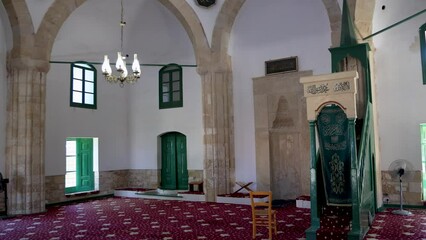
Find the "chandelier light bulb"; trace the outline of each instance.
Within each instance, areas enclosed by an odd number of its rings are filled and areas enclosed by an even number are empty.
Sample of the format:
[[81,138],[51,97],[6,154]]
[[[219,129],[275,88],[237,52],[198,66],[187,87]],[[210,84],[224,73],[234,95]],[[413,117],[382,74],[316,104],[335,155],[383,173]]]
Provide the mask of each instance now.
[[125,61],[123,59],[124,67],[122,70],[121,74],[121,78],[124,80],[126,77],[127,79],[128,73],[128,72]]
[[110,75],[112,74],[112,70],[110,65],[110,61],[109,60],[108,55],[104,55],[104,61],[102,65],[102,71],[104,75]]
[[123,70],[127,67],[126,66],[123,59],[121,52],[117,52],[117,56],[116,67],[117,71],[122,72],[120,71],[125,71]]
[[113,75],[109,59],[107,55],[104,56],[104,61],[102,65],[102,71],[104,75],[106,81],[113,83],[119,83],[120,86],[123,87],[125,83],[135,83],[140,77],[141,71],[139,62],[137,58],[137,54],[134,54],[134,61],[132,65],[132,73],[129,75],[126,64],[125,58],[122,54],[123,48],[123,29],[126,24],[124,20],[124,15],[123,0],[121,0],[121,20],[120,24],[121,34],[120,33],[121,41],[121,51],[117,52],[117,60],[115,66],[119,75]]
[[137,57],[137,56],[136,52],[134,55],[134,60],[132,66],[132,70],[134,74],[134,75],[139,77],[141,72],[140,65],[140,63]]

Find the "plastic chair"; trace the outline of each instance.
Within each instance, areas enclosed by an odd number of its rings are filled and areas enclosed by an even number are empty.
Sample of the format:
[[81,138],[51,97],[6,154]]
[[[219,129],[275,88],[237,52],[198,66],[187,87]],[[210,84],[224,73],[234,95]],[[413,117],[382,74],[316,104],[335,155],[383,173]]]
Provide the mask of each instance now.
[[[274,229],[274,234],[277,234],[276,211],[272,209],[272,192],[268,191],[251,191],[250,194],[252,213],[252,238],[255,239],[257,232],[257,227],[261,226],[268,227],[269,233],[269,239],[272,239],[272,232]],[[266,196],[267,198],[267,202],[262,201]]]

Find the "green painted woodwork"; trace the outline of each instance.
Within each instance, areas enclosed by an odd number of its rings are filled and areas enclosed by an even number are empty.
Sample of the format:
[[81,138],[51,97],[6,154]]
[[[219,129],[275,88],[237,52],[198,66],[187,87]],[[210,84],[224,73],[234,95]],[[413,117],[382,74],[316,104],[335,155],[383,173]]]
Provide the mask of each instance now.
[[426,23],[422,25],[419,30],[420,42],[421,64],[422,68],[423,85],[424,84],[426,84]]
[[[142,66],[163,67],[168,65],[170,64],[153,64],[145,63],[139,65]],[[70,64],[75,62],[65,61],[49,61],[49,63],[56,64]],[[199,66],[195,64],[194,64],[180,64],[178,65],[182,67],[195,68]],[[101,65],[104,63],[102,62],[85,62],[92,65]],[[132,63],[127,63],[126,65],[131,67],[132,65]],[[111,63],[110,65],[114,65],[115,67],[115,63]]]
[[94,190],[94,183],[93,160],[93,138],[68,138],[67,141],[76,141],[76,187],[70,187],[65,189],[65,193],[72,193],[79,192],[90,191]]
[[73,107],[93,109],[97,109],[97,73],[96,68],[86,62],[81,61],[77,62],[72,62],[70,69],[70,106]]
[[174,64],[170,64],[160,69],[159,74],[159,108],[162,109],[182,107],[183,105],[183,92],[182,69],[180,65]]
[[422,124],[420,125],[421,143],[421,151],[422,167],[423,171],[422,172],[422,199],[425,200],[426,198],[426,172],[425,174],[426,166],[426,124]]
[[[372,104],[368,103],[367,105],[365,118],[363,124],[358,155],[356,152],[357,148],[354,144],[353,159],[351,170],[353,202],[352,211],[352,230],[349,232],[348,239],[361,239],[369,229],[369,221],[373,221],[376,210],[376,200],[375,179],[374,150],[375,152],[372,108]],[[355,125],[355,120],[354,123],[350,125]]]
[[176,134],[176,164],[177,170],[176,168],[177,174],[177,189],[180,190],[184,190],[188,188],[188,177],[186,149],[186,138],[184,135],[180,134]]
[[353,21],[347,4],[347,0],[343,0],[342,18],[341,35],[341,39],[340,46],[352,46],[357,44],[356,36],[355,34]]
[[320,145],[319,149],[321,154],[321,169],[323,177],[323,181],[325,188],[325,198],[327,205],[333,205],[346,206],[351,204],[351,181],[350,177],[351,163],[351,146],[352,140],[348,126],[348,119],[345,112],[338,106],[333,104],[322,108],[317,118],[317,124],[319,144]]
[[[349,150],[350,169],[348,174],[350,183],[350,204],[352,208],[352,228],[348,235],[348,239],[362,239],[369,227],[369,222],[373,220],[375,214],[376,208],[375,170],[374,157],[375,146],[372,114],[371,72],[370,74],[369,55],[370,48],[368,43],[357,44],[355,36],[353,21],[349,12],[346,0],[344,0],[343,5],[341,40],[340,46],[335,48],[330,48],[331,58],[332,72],[340,72],[344,70],[341,67],[348,56],[358,60],[362,68],[357,70],[364,81],[364,87],[362,95],[366,97],[361,101],[366,103],[364,119],[358,119],[362,127],[362,132],[357,132],[356,125],[356,119],[350,119],[346,122],[348,134],[346,146]],[[309,121],[310,131],[311,179],[310,183],[311,209],[311,226],[306,231],[306,237],[308,240],[317,238],[316,233],[320,226],[319,218],[320,214],[319,210],[326,205],[326,189],[328,186],[320,180],[323,178],[321,161],[326,162],[330,161],[330,156],[321,154],[317,155],[315,127],[318,127],[319,116],[317,121]],[[325,136],[318,134],[320,144]]]
[[309,121],[310,139],[310,187],[311,221],[311,226],[305,231],[307,240],[316,240],[316,233],[320,226],[318,202],[317,185],[317,175],[316,171],[317,167],[317,157],[316,140],[316,136],[315,131],[316,121]]
[[94,184],[93,161],[93,139],[89,138],[81,138],[77,140],[77,150],[78,154],[77,161],[77,183],[78,191],[89,191],[94,189]]
[[187,167],[186,144],[186,139],[185,135],[175,132],[170,132],[172,133],[167,133],[161,136],[161,160],[162,164],[161,173],[161,189],[177,190],[184,190],[188,188],[188,172]]
[[331,53],[332,60],[332,72],[341,72],[340,66],[341,62],[348,56],[350,56],[360,61],[362,67],[362,71],[364,71],[365,80],[366,94],[365,94],[367,103],[372,101],[371,86],[371,77],[369,61],[369,54],[370,48],[368,43],[362,43],[352,46],[338,47],[328,49]]

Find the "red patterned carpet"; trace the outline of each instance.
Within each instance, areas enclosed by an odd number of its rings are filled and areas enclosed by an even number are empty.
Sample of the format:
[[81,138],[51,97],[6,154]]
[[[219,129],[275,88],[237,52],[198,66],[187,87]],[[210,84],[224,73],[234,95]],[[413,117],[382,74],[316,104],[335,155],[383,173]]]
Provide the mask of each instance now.
[[364,239],[371,240],[377,239],[384,240],[398,240],[402,239],[417,240],[426,240],[426,210],[422,209],[410,209],[408,210],[414,214],[410,216],[404,216],[396,215],[392,214],[392,210],[396,209],[388,209],[375,215],[376,216],[372,226]]
[[[251,211],[250,206],[244,205],[166,200],[152,200],[136,198],[110,198],[64,206],[50,207],[46,213],[21,216],[0,220],[0,239],[14,240],[37,239],[50,240],[59,239],[132,239],[162,240],[173,239],[189,240],[196,239],[236,239],[240,240],[251,239]],[[385,239],[389,240],[398,239],[426,239],[426,211],[418,210],[411,210],[415,214],[410,217],[393,215],[388,211],[378,213],[371,229],[365,239]],[[278,234],[273,239],[305,239],[304,230],[310,226],[310,209],[301,209],[292,204],[288,204],[284,207],[278,209]],[[257,239],[267,239],[267,229],[262,229]]]
[[[22,216],[0,221],[0,239],[44,239],[145,239],[154,240],[179,239],[183,240],[200,239],[251,239],[251,206],[230,204],[164,200],[151,200],[136,198],[108,198],[108,199],[50,208],[46,213]],[[293,204],[287,208],[281,208],[278,213],[278,231],[277,239],[295,239],[304,238],[304,231],[309,225],[309,209],[297,209]],[[261,228],[263,235],[259,235],[258,239],[267,238],[267,230]]]

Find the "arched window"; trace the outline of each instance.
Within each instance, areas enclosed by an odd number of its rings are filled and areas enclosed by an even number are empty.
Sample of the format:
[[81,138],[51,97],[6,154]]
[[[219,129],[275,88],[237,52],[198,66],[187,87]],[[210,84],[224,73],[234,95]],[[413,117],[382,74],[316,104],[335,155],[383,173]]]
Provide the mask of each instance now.
[[419,30],[420,38],[420,44],[421,60],[422,72],[423,80],[423,84],[426,84],[426,23],[422,25]]
[[183,107],[183,97],[182,74],[182,69],[180,65],[174,64],[170,64],[160,69],[159,74],[159,108],[161,109]]
[[70,106],[73,107],[95,109],[97,108],[96,80],[97,73],[96,69],[92,65],[85,62],[75,62],[71,64],[70,102]]

